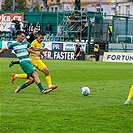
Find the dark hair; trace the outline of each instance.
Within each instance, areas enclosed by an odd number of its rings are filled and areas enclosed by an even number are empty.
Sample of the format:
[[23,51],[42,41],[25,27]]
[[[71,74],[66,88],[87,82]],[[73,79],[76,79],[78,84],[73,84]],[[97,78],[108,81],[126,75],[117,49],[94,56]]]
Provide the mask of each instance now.
[[16,37],[18,35],[25,34],[25,35],[27,34],[23,31],[17,31],[16,33]]
[[38,30],[38,26],[35,26],[34,29],[37,28]]
[[44,36],[44,32],[43,31],[39,31],[38,33],[38,37],[40,35]]

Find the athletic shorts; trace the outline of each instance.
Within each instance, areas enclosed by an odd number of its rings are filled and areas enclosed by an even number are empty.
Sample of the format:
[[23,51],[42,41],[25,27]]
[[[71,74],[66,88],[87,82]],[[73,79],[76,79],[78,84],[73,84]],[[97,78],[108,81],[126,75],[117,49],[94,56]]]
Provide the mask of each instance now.
[[31,76],[34,71],[36,70],[31,61],[29,60],[25,60],[21,62],[20,65],[22,69],[27,75],[27,76]]
[[31,59],[32,64],[33,62],[34,67],[41,71],[42,70],[47,67],[42,61],[43,60],[37,59]]

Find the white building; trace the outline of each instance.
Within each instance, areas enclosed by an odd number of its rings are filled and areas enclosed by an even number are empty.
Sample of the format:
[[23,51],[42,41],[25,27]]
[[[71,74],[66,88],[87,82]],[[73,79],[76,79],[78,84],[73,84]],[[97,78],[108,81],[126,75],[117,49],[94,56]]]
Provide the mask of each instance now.
[[133,15],[133,0],[112,0],[110,4],[111,12],[111,14],[124,15]]
[[[124,15],[133,14],[133,0],[81,0],[81,6],[82,10],[84,8],[88,10],[89,11],[96,11],[94,12],[100,11],[100,8],[103,14],[112,15],[116,15],[114,14],[121,15],[119,14]],[[76,0],[48,0],[48,6],[44,7],[45,11],[51,11],[56,12],[56,11],[60,12],[65,11],[70,11],[74,10],[75,5],[74,2]],[[101,3],[101,7],[100,5]]]

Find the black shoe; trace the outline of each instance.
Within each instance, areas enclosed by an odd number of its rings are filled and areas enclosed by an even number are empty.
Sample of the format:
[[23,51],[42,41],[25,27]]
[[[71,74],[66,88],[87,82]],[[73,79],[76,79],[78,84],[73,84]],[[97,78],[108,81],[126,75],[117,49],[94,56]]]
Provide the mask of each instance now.
[[13,65],[14,61],[12,60],[9,65],[9,67],[13,66],[14,64]]

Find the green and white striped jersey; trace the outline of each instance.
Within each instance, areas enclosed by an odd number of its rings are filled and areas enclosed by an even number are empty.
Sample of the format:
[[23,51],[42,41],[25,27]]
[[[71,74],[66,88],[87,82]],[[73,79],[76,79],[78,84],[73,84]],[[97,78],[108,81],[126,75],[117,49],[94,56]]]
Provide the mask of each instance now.
[[24,60],[30,60],[28,50],[27,48],[31,47],[31,44],[28,42],[24,42],[20,43],[16,42],[15,43],[11,43],[8,47],[9,49],[13,49],[17,57],[19,58],[20,62]]

